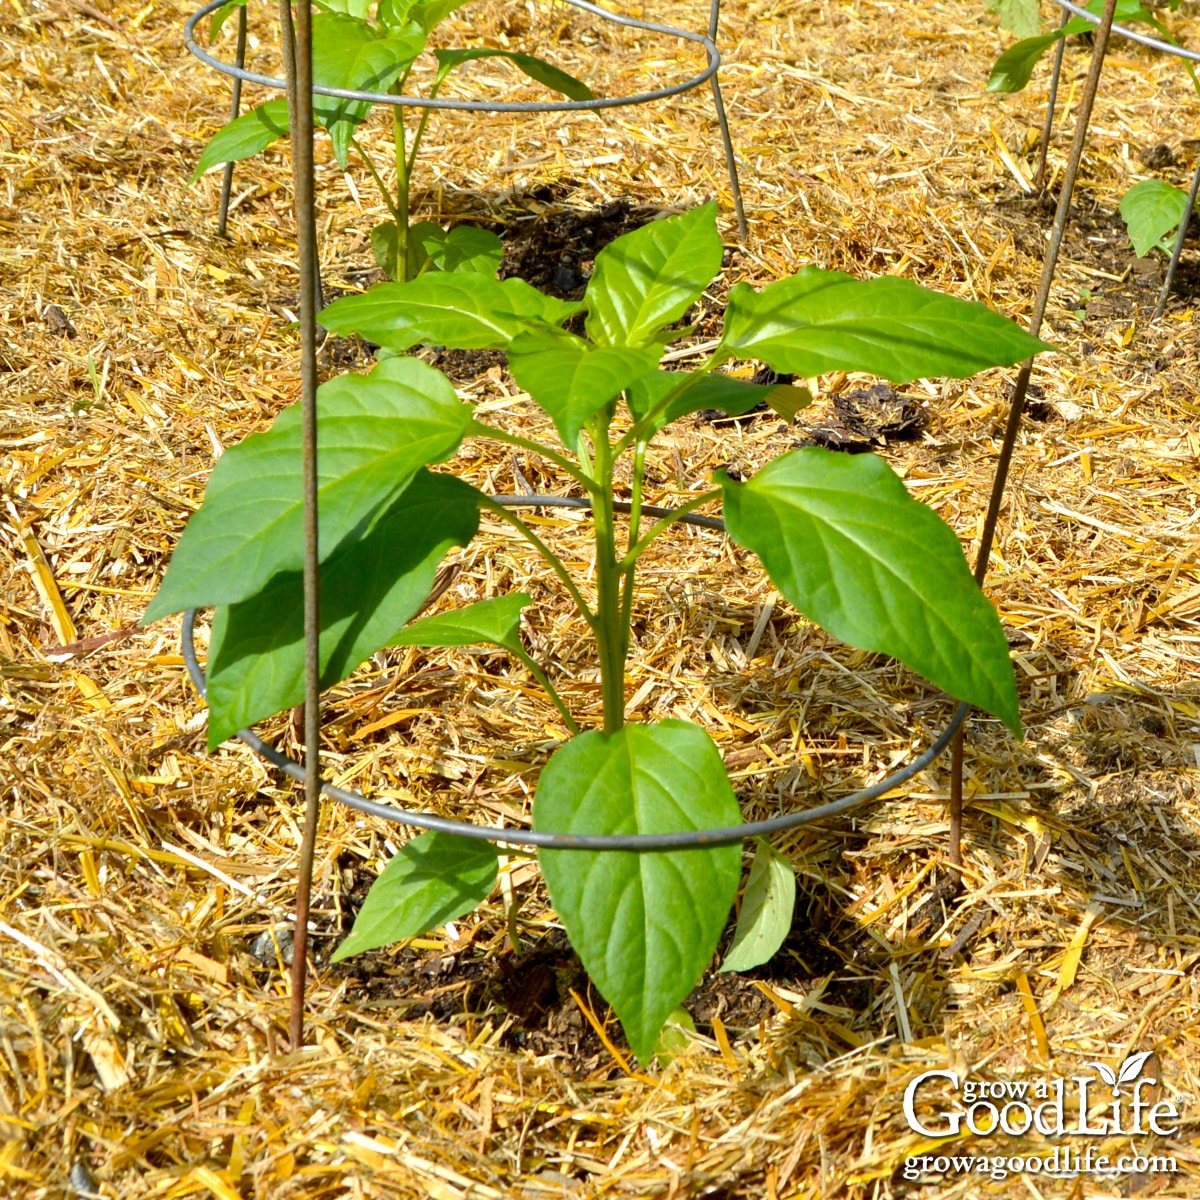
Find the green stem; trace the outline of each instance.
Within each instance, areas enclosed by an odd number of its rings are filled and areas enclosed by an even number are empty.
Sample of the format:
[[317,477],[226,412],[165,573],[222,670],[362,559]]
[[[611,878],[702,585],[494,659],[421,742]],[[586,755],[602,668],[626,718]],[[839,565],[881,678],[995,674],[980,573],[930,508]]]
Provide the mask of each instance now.
[[[415,134],[407,164],[407,175],[411,178],[420,145],[424,136],[430,115],[433,110],[429,108],[424,108]],[[445,79],[445,75],[441,75],[435,81],[430,90],[430,99],[436,99],[440,90],[441,86]]]
[[513,434],[473,419],[466,436],[483,436],[528,450],[539,455],[563,470],[591,494],[598,495],[600,490],[596,482],[568,459],[542,443]]
[[728,353],[723,353],[719,346],[705,363],[692,372],[682,375],[682,382],[630,428],[616,444],[614,448],[614,456],[618,456],[639,441],[648,441],[658,430],[658,418],[700,379],[712,371],[729,357]]
[[714,489],[691,499],[667,516],[660,519],[641,540],[631,547],[619,565],[621,569],[626,570],[636,564],[637,559],[647,546],[669,527],[678,522],[695,509],[718,498],[723,494],[721,489]]
[[558,710],[573,735],[578,735],[581,731],[561,696],[541,666],[521,647],[511,646],[509,647],[543,687],[551,701]]
[[396,210],[397,236],[397,272],[401,282],[406,282],[409,278],[409,173],[407,160],[402,108],[397,104],[393,109],[393,137],[397,176],[397,205]]
[[611,735],[619,731],[624,723],[624,687],[625,639],[621,626],[622,605],[620,592],[621,569],[616,559],[615,528],[612,490],[613,458],[606,425],[602,414],[592,420],[589,431],[593,445],[595,478],[603,490],[596,496],[593,511],[596,554],[597,604],[595,633],[601,670],[601,683],[605,734]]
[[351,144],[361,157],[378,188],[383,198],[386,207],[399,226],[401,219],[399,210],[375,165],[359,142],[351,137]]
[[482,508],[500,517],[518,530],[524,538],[534,546],[563,582],[585,621],[595,635],[597,628],[597,617],[589,608],[563,563],[520,517],[487,496],[479,495],[475,502]]

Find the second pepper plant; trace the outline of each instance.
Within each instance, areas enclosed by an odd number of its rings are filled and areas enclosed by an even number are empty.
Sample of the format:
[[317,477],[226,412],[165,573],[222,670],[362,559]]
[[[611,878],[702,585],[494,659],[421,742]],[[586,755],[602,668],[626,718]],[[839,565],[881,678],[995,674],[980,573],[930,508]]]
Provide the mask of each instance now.
[[[744,483],[721,472],[667,516],[651,520],[642,506],[647,450],[666,425],[704,408],[742,415],[764,401],[789,416],[812,399],[804,387],[756,385],[720,370],[735,360],[753,360],[802,379],[837,370],[874,373],[897,383],[930,376],[962,377],[1027,358],[1046,346],[989,309],[890,276],[866,281],[811,266],[759,290],[740,282],[731,289],[720,343],[695,371],[663,370],[663,352],[685,332],[674,327],[720,271],[723,250],[712,203],[626,234],[600,253],[582,302],[551,299],[521,280],[433,273],[335,301],[319,317],[331,332],[361,335],[391,352],[368,374],[335,377],[318,390],[322,685],[332,687],[383,646],[493,644],[522,662],[562,722],[563,739],[535,782],[534,828],[572,834],[665,833],[739,824],[738,804],[715,743],[702,727],[680,719],[635,724],[625,719],[627,663],[638,566],[687,512],[720,505],[732,540],[758,557],[777,590],[807,617],[847,643],[899,659],[939,688],[1020,728],[1013,672],[998,615],[973,580],[955,533],[876,455],[847,456],[812,447],[785,452]],[[222,456],[145,619],[197,607],[215,607],[207,668],[210,745],[302,701],[303,686],[300,412],[296,406]],[[710,963],[738,890],[742,852],[730,846],[641,853],[543,849],[538,856],[552,901],[592,980],[617,1012],[634,1053],[648,1062],[661,1028]],[[521,636],[525,594],[499,596],[414,621],[444,555],[476,537],[483,511],[533,546],[574,602],[593,639],[602,692],[602,726],[584,729]],[[487,844],[433,832],[409,840],[376,881],[336,959],[422,933],[470,910],[489,895],[497,878],[497,851]],[[585,576],[575,575],[529,522],[446,469],[466,439],[488,438],[540,455],[593,506],[594,560]],[[514,380],[551,419],[558,441],[538,442],[495,425],[462,400],[444,375],[404,353],[416,345],[505,350]],[[616,511],[613,480],[628,463],[629,513]]]

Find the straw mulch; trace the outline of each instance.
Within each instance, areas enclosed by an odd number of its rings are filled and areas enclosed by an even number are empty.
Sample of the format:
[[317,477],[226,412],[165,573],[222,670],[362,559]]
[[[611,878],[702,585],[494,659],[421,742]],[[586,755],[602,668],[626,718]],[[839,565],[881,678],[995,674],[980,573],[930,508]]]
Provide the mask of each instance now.
[[[669,1066],[637,1068],[599,998],[572,965],[536,874],[518,861],[481,911],[406,947],[330,968],[342,921],[404,832],[328,809],[319,843],[307,1042],[287,1045],[285,954],[298,840],[297,790],[236,744],[206,753],[203,708],[184,676],[176,621],[135,628],[217,456],[296,399],[295,276],[286,154],[278,148],[238,170],[230,241],[214,236],[218,176],[185,186],[202,142],[225,120],[227,87],[181,49],[182,7],[102,0],[9,0],[0,10],[1,111],[0,566],[0,1192],[22,1200],[88,1191],[111,1197],[787,1197],[1200,1195],[1198,818],[1200,610],[1194,257],[1161,324],[1148,324],[1162,263],[1134,261],[1113,212],[1147,150],[1165,143],[1173,183],[1191,175],[1195,98],[1179,65],[1119,43],[1110,62],[1046,332],[1064,351],[1041,359],[988,585],[1012,639],[1028,736],[1018,744],[989,719],[971,720],[963,894],[945,891],[946,773],[942,764],[880,804],[780,841],[799,872],[798,922],[785,954],[754,980],[707,979],[691,1006],[702,1035]],[[987,66],[1006,40],[979,5],[746,3],[724,14],[725,86],[754,228],[726,274],[765,282],[810,260],[863,275],[892,272],[1026,316],[1050,217],[1022,188],[1044,103],[1045,71],[1021,98],[985,96]],[[628,695],[639,719],[688,716],[721,744],[748,817],[846,793],[924,747],[951,712],[944,699],[889,662],[840,647],[777,601],[750,558],[711,533],[677,533],[644,576]],[[511,239],[579,238],[630,216],[729,195],[704,91],[679,100],[593,119],[437,117],[414,186],[422,214],[487,222]],[[338,783],[449,814],[517,825],[527,819],[531,779],[564,729],[517,664],[491,651],[386,654],[329,698],[325,764]],[[920,1071],[949,1066],[974,1078],[1038,1079],[1077,1074],[1153,1049],[1164,1088],[1185,1110],[1179,1135],[1134,1148],[1176,1157],[1176,1175],[1114,1179],[904,1180],[903,1158],[932,1150],[902,1119],[903,1088]],[[821,404],[790,431],[772,417],[736,424],[683,423],[656,451],[651,500],[669,503],[722,463],[749,471],[806,436],[872,441],[975,550],[1012,373],[992,372],[967,383],[922,382],[904,390],[916,440],[896,440],[852,377],[817,380]],[[483,6],[467,10],[492,42],[545,51],[608,94],[679,77],[698,57],[664,40],[618,33],[572,11]],[[530,558],[487,521],[440,604],[530,589],[528,636],[587,718],[599,707],[594,668],[570,612]],[[364,174],[347,183],[322,146],[319,184],[324,274],[332,289],[363,286],[377,204]],[[497,363],[453,362],[461,391],[519,430],[541,427]],[[562,488],[534,462],[472,443],[462,458],[472,480],[496,491]],[[545,513],[540,526],[583,569],[586,520]],[[503,96],[532,96],[498,63],[478,63],[460,85]],[[1035,1140],[963,1139],[946,1152],[1038,1153]],[[1063,92],[1073,113],[1087,54],[1071,49]],[[260,65],[272,65],[269,15],[254,13]],[[652,15],[696,24],[700,13],[676,4]],[[1069,122],[1056,132],[1050,162],[1061,173]],[[280,719],[267,732],[294,750],[294,731]],[[556,266],[586,271],[588,250]]]

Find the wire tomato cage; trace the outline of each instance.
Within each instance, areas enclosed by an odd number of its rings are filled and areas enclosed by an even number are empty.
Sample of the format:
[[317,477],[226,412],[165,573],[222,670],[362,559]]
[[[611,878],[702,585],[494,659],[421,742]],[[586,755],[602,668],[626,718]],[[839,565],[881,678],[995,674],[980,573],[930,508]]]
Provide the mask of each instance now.
[[[679,36],[704,46],[709,59],[706,71],[674,87],[623,98],[531,104],[431,100],[312,87],[310,0],[301,0],[293,16],[290,0],[282,0],[280,15],[288,77],[283,81],[215,60],[194,43],[195,24],[227,1],[212,0],[189,19],[185,29],[188,47],[201,61],[234,78],[237,93],[243,81],[288,89],[297,234],[304,513],[304,638],[305,642],[304,763],[294,761],[246,729],[237,736],[256,753],[305,786],[305,818],[298,874],[291,990],[291,1041],[297,1047],[302,1039],[309,898],[321,794],[359,812],[401,825],[510,845],[598,851],[651,852],[731,844],[838,816],[884,795],[931,765],[950,746],[953,751],[951,767],[949,861],[956,879],[961,865],[960,845],[964,724],[970,706],[961,703],[929,748],[872,786],[833,801],[770,819],[723,828],[666,834],[576,835],[478,825],[380,803],[320,779],[319,562],[317,540],[316,406],[318,293],[315,216],[312,93],[384,103],[501,112],[589,110],[643,102],[681,93],[706,81],[712,82],[739,217],[742,221],[740,192],[716,77],[720,56],[714,41],[720,0],[712,0],[709,33],[697,34],[609,13],[586,0],[565,0],[573,6],[635,28]],[[1099,23],[1088,78],[1081,98],[1072,147],[1030,323],[1031,333],[1039,333],[1057,260],[1117,1],[1108,0]],[[1013,391],[975,565],[976,580],[983,584],[1032,369],[1032,359],[1022,364]],[[207,684],[194,647],[195,609],[184,615],[182,649],[189,675],[202,696]],[[586,498],[526,495],[494,497],[506,506],[591,508]],[[723,531],[722,520],[689,513],[683,520],[695,526]],[[649,515],[667,516],[672,510],[642,506]],[[244,24],[239,31],[239,60],[244,56]],[[628,511],[628,505],[617,501],[615,509]]]
[[[697,32],[615,13],[587,0],[562,0],[566,4],[618,26],[665,36],[699,45],[706,54],[706,65],[701,71],[673,85],[617,96],[578,100],[520,102],[432,98],[315,86],[310,89],[313,94],[374,104],[471,112],[524,114],[566,112],[596,112],[675,98],[708,82],[718,124],[739,233],[744,240],[748,232],[735,153],[718,75],[722,59],[716,43],[720,18],[720,0],[711,0],[707,31]],[[247,14],[245,2],[239,8],[235,63],[227,63],[206,52],[194,38],[197,23],[226,6],[230,0],[210,0],[185,22],[184,33],[186,48],[205,65],[233,79],[231,118],[239,116],[242,84],[246,82],[278,89],[290,88],[287,80],[246,70]],[[234,163],[226,163],[222,189],[218,230],[225,235]],[[289,66],[291,55],[284,54]]]

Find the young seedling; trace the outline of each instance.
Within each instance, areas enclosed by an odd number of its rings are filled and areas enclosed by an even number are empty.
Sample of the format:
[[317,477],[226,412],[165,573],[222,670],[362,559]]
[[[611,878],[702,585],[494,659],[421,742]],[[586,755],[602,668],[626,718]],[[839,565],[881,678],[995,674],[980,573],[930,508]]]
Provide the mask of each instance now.
[[[314,123],[329,133],[336,162],[345,172],[353,149],[378,188],[391,218],[372,229],[371,245],[378,264],[390,279],[408,280],[428,270],[495,274],[503,251],[500,239],[490,231],[466,225],[447,230],[430,221],[412,221],[410,196],[411,181],[432,110],[422,107],[419,117],[408,118],[403,106],[387,105],[392,111],[394,188],[356,135],[372,106],[365,102],[313,95]],[[404,95],[414,66],[439,23],[469,0],[379,0],[371,17],[372,0],[320,0],[312,19],[314,85],[363,92]],[[218,131],[203,150],[192,180],[219,166],[252,157],[289,133],[287,100],[277,98],[241,115]],[[489,47],[433,50],[438,65],[428,97],[436,99],[450,73],[470,62],[488,58],[507,59],[532,80],[573,100],[591,100],[592,92],[584,83],[540,57]],[[228,13],[239,6],[237,0],[219,11],[209,34],[214,39]]]
[[[1025,359],[1047,346],[981,305],[940,295],[896,276],[865,281],[810,266],[759,291],[742,282],[731,288],[720,343],[693,372],[661,369],[676,324],[721,269],[722,247],[712,204],[644,226],[602,250],[581,303],[551,299],[520,280],[432,273],[336,301],[320,317],[330,331],[364,336],[393,353],[366,375],[342,375],[318,392],[320,503],[322,685],[331,687],[380,647],[493,644],[523,662],[561,719],[563,739],[536,780],[534,829],[570,834],[667,833],[737,825],[740,812],[716,745],[705,730],[685,720],[627,723],[625,675],[639,564],[688,512],[721,504],[730,538],[759,558],[775,587],[807,617],[854,646],[894,656],[942,689],[1020,729],[1013,672],[1001,623],[970,574],[955,532],[913,497],[882,458],[806,448],[784,453],[743,483],[722,472],[667,516],[651,521],[642,510],[647,450],[668,423],[704,408],[742,415],[763,401],[789,416],[812,399],[803,387],[756,385],[719,370],[735,360],[754,360],[803,379],[838,370],[876,373],[896,382],[937,375],[959,377]],[[222,456],[145,618],[148,622],[186,608],[216,606],[207,668],[210,746],[300,700],[303,688],[300,413],[296,407]],[[737,846],[699,848],[645,853],[543,849],[538,856],[554,904],[592,980],[618,1013],[635,1054],[648,1063],[661,1028],[708,965],[730,912],[742,868]],[[414,621],[443,555],[475,538],[484,511],[534,548],[577,606],[592,637],[601,680],[602,725],[586,730],[522,640],[520,618],[529,595],[501,596]],[[433,832],[410,840],[380,874],[336,960],[413,936],[472,910],[496,883],[497,851],[479,842]],[[489,438],[540,456],[592,503],[595,562],[579,579],[529,523],[454,474],[435,470],[472,438]],[[554,423],[558,445],[512,433],[480,416],[437,371],[403,352],[419,344],[506,351],[512,376]],[[787,873],[767,846],[747,890],[733,962],[744,967],[772,951],[786,930]],[[612,495],[619,465],[628,465],[631,512],[621,518]],[[580,334],[562,328],[577,312],[587,314]]]

